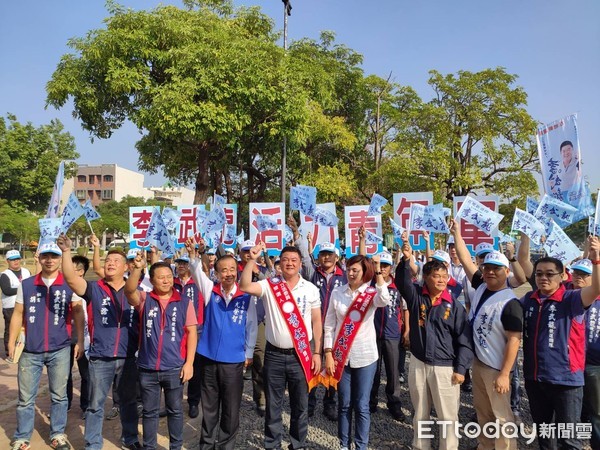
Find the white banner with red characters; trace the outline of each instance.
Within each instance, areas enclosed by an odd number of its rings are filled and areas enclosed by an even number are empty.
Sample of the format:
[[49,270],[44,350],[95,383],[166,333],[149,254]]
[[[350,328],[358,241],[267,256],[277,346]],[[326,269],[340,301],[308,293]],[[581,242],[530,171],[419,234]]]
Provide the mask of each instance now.
[[[283,248],[284,243],[285,205],[284,203],[250,203],[249,208],[249,239],[255,242],[261,241],[265,243],[269,256],[278,256]],[[279,228],[275,230],[268,230],[260,232],[258,229],[256,215],[267,215],[272,217],[276,222]]]
[[[336,248],[340,251],[339,235],[338,226],[334,227],[324,226],[317,223],[310,217],[300,212],[301,227],[305,229],[306,231],[311,233],[313,248],[313,254],[317,259],[320,244],[327,242],[335,244]],[[325,203],[321,204],[317,204],[316,207],[327,211],[335,215],[336,215],[336,208],[335,203]]]
[[[346,258],[350,258],[358,253],[359,243],[358,229],[364,225],[365,229],[379,236],[382,236],[382,224],[381,215],[372,216],[368,216],[369,205],[359,205],[357,206],[345,206],[345,213]],[[366,244],[367,255],[371,256],[383,251],[383,245],[380,241],[379,243]]]
[[147,230],[151,220],[153,211],[156,208],[153,206],[141,206],[137,207],[129,207],[129,219],[130,227],[129,231],[130,239],[130,248],[143,248],[147,249],[150,247],[146,237]]
[[[499,239],[497,233],[497,228],[492,231],[490,236],[476,226],[465,221],[456,219],[460,228],[461,234],[469,251],[474,255],[476,246],[481,243],[488,243],[493,245],[497,251],[499,247]],[[499,205],[499,197],[495,195],[490,195],[488,196],[475,196],[474,198],[479,202],[493,211],[497,213]],[[453,199],[453,214],[456,218],[457,213],[460,209],[466,197],[464,196],[460,196]]]
[[[412,193],[393,193],[394,220],[397,224],[406,229],[409,229],[409,225],[411,205],[414,203],[426,206],[429,205],[433,205],[433,192],[414,192]],[[423,251],[426,249],[426,245],[422,231],[411,231],[409,236],[411,247],[415,250]],[[434,242],[432,238],[430,244],[432,250]]]
[[180,248],[184,247],[185,242],[188,238],[194,236],[197,240],[200,236],[197,226],[197,209],[205,210],[205,204],[200,205],[186,205],[178,206],[177,208],[181,215],[179,222],[175,230],[176,234],[175,247]]

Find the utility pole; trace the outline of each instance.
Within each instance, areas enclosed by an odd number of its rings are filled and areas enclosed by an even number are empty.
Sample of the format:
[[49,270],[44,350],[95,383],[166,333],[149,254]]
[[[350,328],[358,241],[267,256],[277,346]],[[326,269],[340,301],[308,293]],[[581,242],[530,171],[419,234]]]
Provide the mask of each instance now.
[[[286,183],[287,161],[287,137],[284,133],[283,140],[282,158],[281,179],[281,202],[285,204],[286,202]],[[284,52],[288,51],[287,50],[287,32],[288,18],[291,14],[292,6],[290,0],[282,0],[284,7],[284,16],[283,39],[283,44]]]

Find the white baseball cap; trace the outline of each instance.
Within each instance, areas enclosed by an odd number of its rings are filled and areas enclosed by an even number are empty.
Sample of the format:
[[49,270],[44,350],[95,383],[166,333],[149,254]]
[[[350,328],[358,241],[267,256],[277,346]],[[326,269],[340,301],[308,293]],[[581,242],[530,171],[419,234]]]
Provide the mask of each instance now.
[[433,255],[432,258],[446,263],[446,264],[450,265],[451,261],[450,257],[448,253],[442,250],[436,250]]
[[481,243],[476,246],[475,251],[476,256],[482,256],[487,253],[494,251],[494,248],[492,244],[486,243]]
[[6,254],[6,258],[7,260],[11,260],[22,259],[20,252],[17,250],[9,250]]
[[50,253],[62,256],[62,252],[61,250],[56,243],[52,242],[46,242],[48,243],[40,244],[38,252],[41,256],[41,254]]
[[592,264],[591,260],[587,259],[581,259],[577,261],[571,266],[571,270],[577,270],[590,274],[592,273]]
[[139,249],[135,248],[128,250],[126,258],[129,260],[131,260],[135,259],[138,253]]
[[393,265],[393,260],[392,255],[388,252],[381,252],[379,255],[380,259],[380,263],[383,264]]
[[255,246],[256,245],[254,241],[250,240],[245,240],[242,244],[240,249],[241,251],[245,251],[249,250]]
[[497,251],[492,251],[487,253],[484,260],[484,265],[489,264],[506,267],[507,269],[509,266],[509,262],[506,256],[501,253]]

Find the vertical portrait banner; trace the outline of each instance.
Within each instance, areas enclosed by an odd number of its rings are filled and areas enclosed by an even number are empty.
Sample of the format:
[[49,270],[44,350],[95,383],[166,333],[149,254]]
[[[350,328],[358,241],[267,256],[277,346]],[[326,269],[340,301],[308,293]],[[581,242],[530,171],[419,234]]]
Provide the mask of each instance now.
[[[412,193],[393,193],[394,221],[403,228],[408,229],[409,227],[411,204],[415,203],[424,206],[433,205],[433,192],[414,192]],[[411,247],[415,250],[423,251],[426,250],[426,245],[422,231],[411,231],[409,237]],[[433,239],[431,239],[430,245],[432,249],[434,244]]]
[[[490,235],[480,229],[476,226],[463,220],[456,219],[458,223],[461,234],[469,251],[473,256],[475,253],[475,247],[481,243],[490,243],[497,251],[499,248],[499,241],[497,229],[492,230]],[[473,198],[496,213],[498,213],[499,201],[499,197],[495,195],[488,196],[473,196]],[[453,198],[453,215],[456,216],[467,196],[459,196]]]
[[[359,249],[359,241],[358,230],[363,224],[366,230],[378,236],[382,237],[382,228],[381,215],[372,216],[368,216],[369,205],[360,205],[356,206],[345,206],[345,231],[346,257],[349,258],[357,254]],[[371,256],[383,251],[383,242],[376,243],[367,243],[366,246],[367,255]]]
[[576,221],[588,216],[593,213],[590,191],[585,184],[582,172],[581,157],[577,125],[577,116],[574,114],[545,125],[538,127],[536,136],[544,190],[546,194],[562,201],[576,208],[579,212]]
[[[311,233],[313,248],[313,255],[318,258],[318,249],[321,244],[327,242],[333,243],[340,252],[341,253],[338,226],[326,226],[316,223],[310,216],[306,215],[301,212],[300,215],[301,224],[306,231]],[[328,203],[318,204],[315,206],[336,215],[336,208],[334,202]]]
[[[249,239],[255,242],[261,241],[265,243],[269,256],[277,256],[283,248],[284,243],[285,203],[249,203]],[[277,222],[278,229],[272,229],[263,231],[259,231],[257,220],[257,215],[265,215],[269,216]]]

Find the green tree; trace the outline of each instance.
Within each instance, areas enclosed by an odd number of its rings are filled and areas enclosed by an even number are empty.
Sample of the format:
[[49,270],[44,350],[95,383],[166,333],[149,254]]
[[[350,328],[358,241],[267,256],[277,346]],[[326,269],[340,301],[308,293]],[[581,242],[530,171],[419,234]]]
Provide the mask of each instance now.
[[140,197],[127,196],[118,201],[114,200],[100,204],[96,209],[102,218],[92,222],[95,233],[101,234],[104,229],[108,229],[108,233],[114,233],[118,238],[123,239],[129,232],[129,208],[139,206],[155,206],[164,207],[166,203],[152,199],[146,200]]
[[[388,161],[394,168],[397,175],[393,178],[411,190],[423,189],[434,190],[435,197],[450,202],[454,196],[462,196],[471,192],[485,194],[495,193],[503,198],[524,201],[525,197],[537,193],[537,184],[532,174],[537,168],[537,149],[533,138],[535,134],[535,122],[525,109],[527,96],[523,88],[514,86],[517,76],[507,73],[502,67],[475,72],[460,71],[456,74],[443,75],[436,71],[431,71],[429,82],[434,92],[434,98],[428,102],[418,102],[404,113],[404,119],[408,126],[397,131],[393,147],[390,143]],[[391,174],[387,163],[382,165],[379,175],[389,183]]]
[[[27,210],[45,213],[51,196],[60,161],[77,159],[79,155],[75,150],[74,138],[64,129],[60,121],[54,120],[49,124],[36,127],[32,123],[21,124],[14,115],[8,114],[6,118],[0,116],[0,197],[19,210]],[[65,171],[66,177],[74,174],[74,163],[66,164]]]
[[32,213],[20,207],[11,205],[5,200],[0,199],[0,231],[3,233],[8,233],[13,236],[18,244],[22,244],[39,238],[38,217]]

